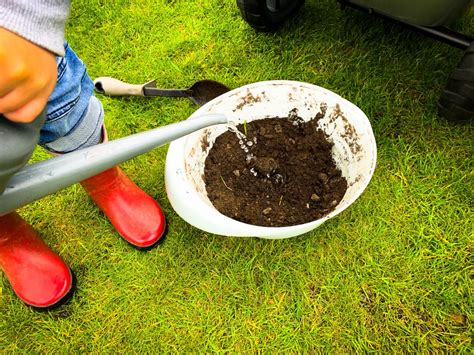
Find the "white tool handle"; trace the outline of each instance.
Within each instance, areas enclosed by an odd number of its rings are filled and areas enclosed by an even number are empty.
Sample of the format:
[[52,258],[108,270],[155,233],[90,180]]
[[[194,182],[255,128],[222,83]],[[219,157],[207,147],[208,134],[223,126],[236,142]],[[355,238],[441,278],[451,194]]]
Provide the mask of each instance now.
[[94,84],[95,90],[103,94],[111,96],[144,96],[143,89],[146,84],[130,84],[114,78],[110,77],[99,77],[94,80]]

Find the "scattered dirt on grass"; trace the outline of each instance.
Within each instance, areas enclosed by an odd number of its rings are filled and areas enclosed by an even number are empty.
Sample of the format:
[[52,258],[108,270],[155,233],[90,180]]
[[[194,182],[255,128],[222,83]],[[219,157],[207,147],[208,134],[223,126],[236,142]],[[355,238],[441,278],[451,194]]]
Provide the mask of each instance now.
[[347,182],[333,160],[331,152],[332,146],[324,132],[319,129],[317,123],[318,117],[306,123],[293,110],[287,118],[266,118],[239,125],[237,129],[242,133],[246,132],[246,136],[239,138],[234,132],[228,131],[218,137],[210,151],[205,163],[204,180],[208,196],[215,208],[228,217],[250,224],[265,226],[287,226],[305,223],[321,218],[334,210],[343,197],[347,189]]

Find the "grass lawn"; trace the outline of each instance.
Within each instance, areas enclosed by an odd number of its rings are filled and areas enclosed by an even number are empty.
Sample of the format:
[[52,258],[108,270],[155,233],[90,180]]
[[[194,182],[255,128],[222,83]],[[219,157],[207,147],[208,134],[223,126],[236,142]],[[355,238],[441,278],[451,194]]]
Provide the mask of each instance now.
[[[308,0],[304,11],[275,34],[257,34],[241,18],[235,1],[201,0],[186,1],[144,0],[89,1],[74,0],[66,39],[87,64],[91,77],[112,76],[137,84],[156,78],[159,87],[186,87],[200,79],[215,79],[233,88],[257,81],[276,79],[300,80],[328,88],[356,104],[366,113],[372,123],[378,146],[378,165],[372,181],[362,196],[347,210],[307,235],[278,241],[243,238],[228,238],[205,233],[185,223],[173,210],[166,197],[163,180],[167,145],[121,165],[125,171],[163,206],[170,227],[166,243],[149,252],[139,252],[126,245],[78,184],[20,209],[21,213],[74,270],[79,286],[71,302],[52,312],[37,312],[23,305],[14,295],[4,275],[0,275],[0,350],[26,352],[309,352],[473,352],[474,309],[473,284],[473,125],[454,125],[436,116],[436,101],[447,77],[462,55],[461,51],[353,10],[340,11],[335,0]],[[112,139],[185,119],[197,108],[187,99],[101,98],[106,112],[106,123]],[[455,28],[474,35],[474,13],[457,22]],[[48,158],[44,150],[36,150],[34,160]]]

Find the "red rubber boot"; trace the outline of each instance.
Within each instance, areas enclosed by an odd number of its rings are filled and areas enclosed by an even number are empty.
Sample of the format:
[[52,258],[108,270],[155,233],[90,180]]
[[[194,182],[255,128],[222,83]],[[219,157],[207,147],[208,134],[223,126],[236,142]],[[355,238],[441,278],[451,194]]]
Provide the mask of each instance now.
[[73,294],[73,279],[71,271],[64,261],[47,246],[29,224],[15,212],[0,217],[0,267],[4,272],[17,296],[28,305],[43,309],[52,308],[65,302]]
[[119,167],[114,167],[88,179],[84,180],[81,184],[93,200],[106,215],[122,237],[133,246],[140,250],[147,250],[162,242],[165,236],[165,228],[166,224],[164,215],[161,208],[155,200],[139,188],[136,184],[131,181]]

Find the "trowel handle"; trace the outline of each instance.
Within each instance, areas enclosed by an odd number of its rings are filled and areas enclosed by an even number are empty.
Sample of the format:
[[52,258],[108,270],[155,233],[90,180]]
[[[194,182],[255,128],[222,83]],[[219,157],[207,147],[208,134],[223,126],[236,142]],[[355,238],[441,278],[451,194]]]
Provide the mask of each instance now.
[[103,94],[111,96],[144,96],[144,87],[151,85],[154,86],[154,81],[149,82],[144,84],[133,84],[127,83],[117,79],[110,77],[99,77],[94,80],[94,84],[95,90]]

